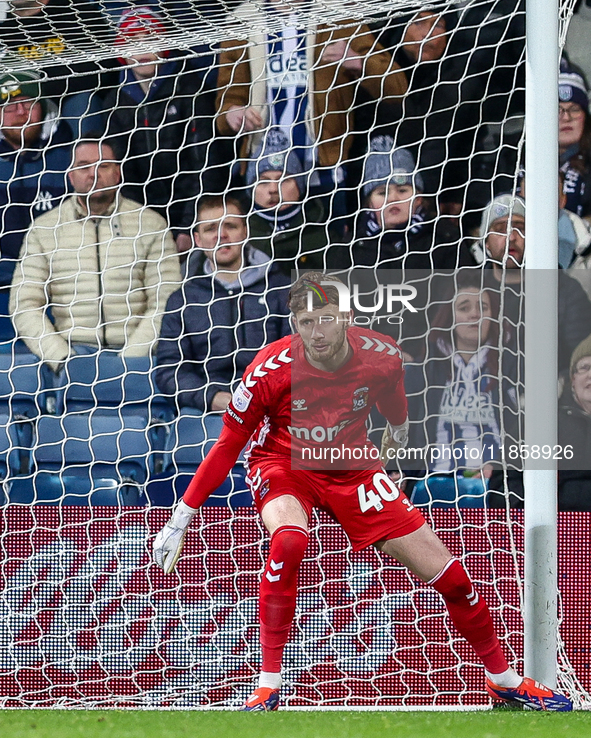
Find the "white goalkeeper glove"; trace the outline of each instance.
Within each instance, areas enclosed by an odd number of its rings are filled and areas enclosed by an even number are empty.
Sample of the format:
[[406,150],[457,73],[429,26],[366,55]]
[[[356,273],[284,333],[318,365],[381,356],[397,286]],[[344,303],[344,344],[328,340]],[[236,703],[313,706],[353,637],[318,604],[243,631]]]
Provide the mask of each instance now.
[[170,520],[157,535],[154,541],[153,548],[154,562],[168,574],[172,572],[180,556],[183,546],[188,527],[197,510],[188,506],[182,499],[178,504]]
[[405,448],[408,442],[409,422],[408,417],[403,424],[397,426],[393,426],[388,422],[382,437],[381,450],[381,459],[384,466],[390,461],[396,459],[396,452],[401,448]]

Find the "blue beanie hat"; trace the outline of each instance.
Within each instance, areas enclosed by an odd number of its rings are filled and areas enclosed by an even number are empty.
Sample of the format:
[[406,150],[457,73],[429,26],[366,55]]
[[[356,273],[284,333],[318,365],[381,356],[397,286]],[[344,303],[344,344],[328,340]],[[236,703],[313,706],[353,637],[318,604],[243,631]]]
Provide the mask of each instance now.
[[589,101],[588,97],[588,93],[585,82],[582,76],[572,68],[563,68],[559,75],[559,102],[571,102],[577,104],[586,112],[588,112]]
[[269,171],[281,171],[285,177],[294,177],[301,196],[304,191],[304,173],[301,161],[283,131],[274,127],[266,132],[264,140],[254,153],[253,157],[248,163],[246,173],[246,182],[248,186],[253,186],[263,173]]
[[385,135],[373,137],[370,143],[370,150],[365,159],[362,181],[362,190],[364,197],[369,196],[371,192],[379,186],[391,184],[400,185],[411,185],[416,190],[422,192],[424,188],[422,176],[416,170],[416,166],[413,156],[407,149],[401,148],[395,149],[392,137]]

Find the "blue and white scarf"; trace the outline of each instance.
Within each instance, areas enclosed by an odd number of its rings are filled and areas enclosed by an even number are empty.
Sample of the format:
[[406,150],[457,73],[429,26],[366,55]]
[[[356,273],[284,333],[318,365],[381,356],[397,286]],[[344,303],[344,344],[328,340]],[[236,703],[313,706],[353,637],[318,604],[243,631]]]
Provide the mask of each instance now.
[[562,154],[560,158],[560,169],[564,175],[564,182],[563,191],[566,196],[566,200],[565,209],[582,217],[585,194],[585,179],[577,169],[571,165],[571,158],[577,155],[579,151],[579,146],[575,144]]
[[498,415],[490,385],[490,371],[488,367],[488,356],[490,347],[484,346],[473,355],[467,364],[457,352],[452,359],[452,376],[445,386],[438,411],[436,446],[440,451],[440,458],[433,463],[431,471],[441,473],[448,473],[457,468],[479,469],[486,463],[498,458],[501,441]]
[[269,126],[281,128],[298,154],[304,166],[309,165],[313,157],[312,143],[308,137],[305,124],[306,111],[308,100],[308,75],[306,49],[306,29],[296,27],[297,17],[292,15],[279,32],[267,34],[267,98],[270,114]]
[[295,203],[281,210],[279,207],[271,209],[262,209],[255,202],[254,207],[254,212],[260,217],[273,225],[275,231],[279,232],[289,229],[294,218],[298,216],[302,211],[302,207],[301,203]]

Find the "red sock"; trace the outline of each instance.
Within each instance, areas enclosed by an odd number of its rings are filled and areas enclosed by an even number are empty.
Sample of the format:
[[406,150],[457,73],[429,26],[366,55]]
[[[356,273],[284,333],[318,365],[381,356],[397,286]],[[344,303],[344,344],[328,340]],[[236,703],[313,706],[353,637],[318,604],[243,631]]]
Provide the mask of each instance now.
[[444,597],[451,618],[458,631],[470,644],[483,663],[486,670],[494,674],[500,674],[509,668],[495,631],[487,604],[474,587],[466,571],[458,560],[454,559],[429,583]]
[[298,571],[308,544],[308,534],[306,530],[295,526],[282,526],[276,530],[272,536],[269,554],[260,586],[259,612],[260,624],[260,638],[262,650],[262,671],[276,673],[280,672],[283,653],[291,628],[296,604]]

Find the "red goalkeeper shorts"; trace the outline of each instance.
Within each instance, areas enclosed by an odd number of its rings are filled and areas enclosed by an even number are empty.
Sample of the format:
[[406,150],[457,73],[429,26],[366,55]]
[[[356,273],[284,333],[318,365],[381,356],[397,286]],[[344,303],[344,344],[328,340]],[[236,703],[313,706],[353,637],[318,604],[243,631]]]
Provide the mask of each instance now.
[[350,471],[338,473],[329,473],[291,469],[289,461],[274,460],[252,463],[247,478],[259,514],[269,501],[286,494],[294,497],[301,503],[309,518],[314,507],[324,510],[340,524],[352,543],[354,550],[361,550],[378,541],[396,538],[409,534],[420,528],[425,522],[422,515],[384,471]]

